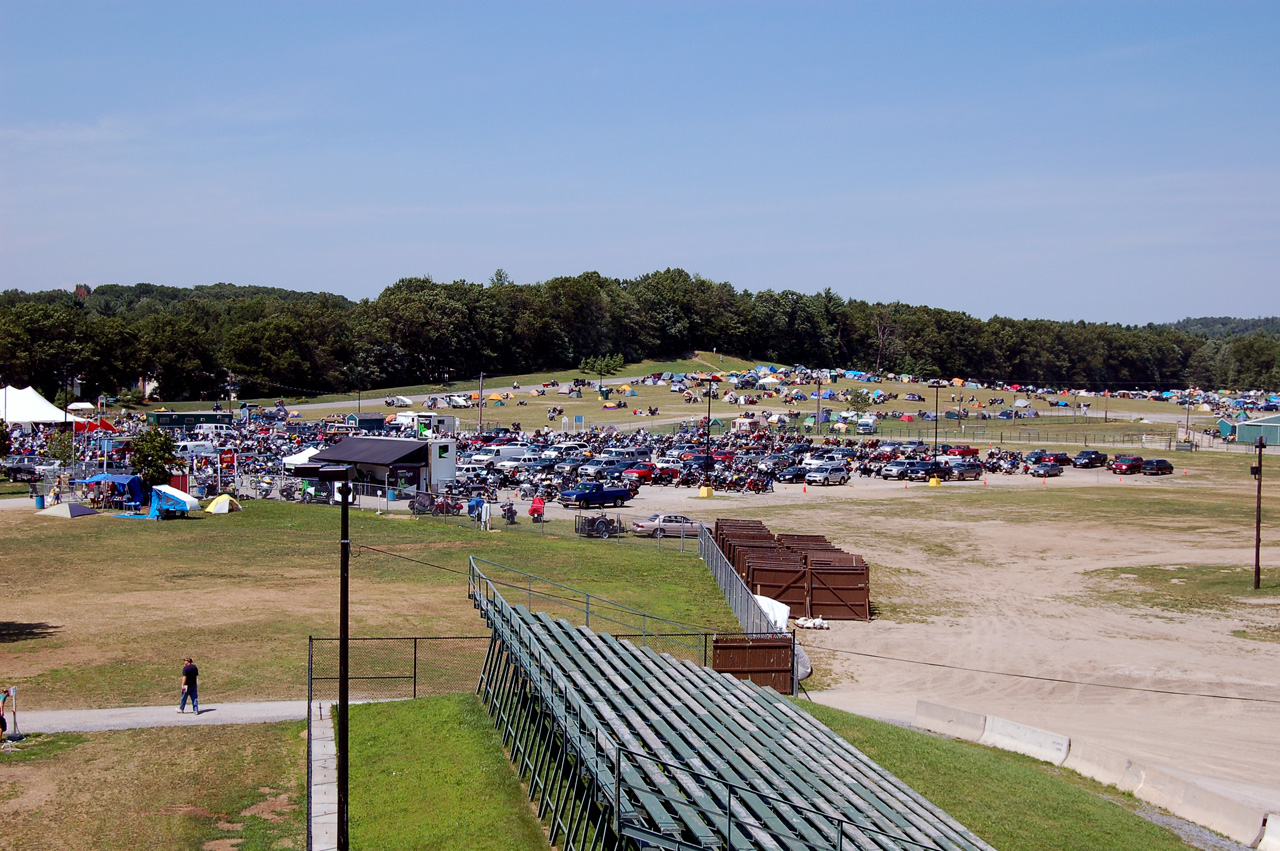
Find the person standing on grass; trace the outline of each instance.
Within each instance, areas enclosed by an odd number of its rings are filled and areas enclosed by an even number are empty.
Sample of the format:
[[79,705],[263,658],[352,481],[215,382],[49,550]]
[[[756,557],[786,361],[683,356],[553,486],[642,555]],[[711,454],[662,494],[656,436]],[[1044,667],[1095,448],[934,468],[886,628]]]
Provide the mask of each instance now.
[[185,707],[189,696],[191,701],[193,713],[199,715],[198,700],[198,668],[189,656],[184,661],[181,679],[181,700],[177,713],[185,713]]

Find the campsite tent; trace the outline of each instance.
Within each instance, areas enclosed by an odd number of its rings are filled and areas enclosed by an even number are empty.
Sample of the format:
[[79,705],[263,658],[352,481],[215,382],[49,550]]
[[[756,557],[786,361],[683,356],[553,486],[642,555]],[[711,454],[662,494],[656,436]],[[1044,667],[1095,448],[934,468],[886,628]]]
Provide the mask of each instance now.
[[221,494],[212,501],[204,510],[206,513],[214,515],[222,515],[243,510],[241,505],[228,494]]
[[911,422],[915,421],[915,417],[909,414],[905,414],[899,417],[900,421],[907,422]]
[[60,423],[66,421],[84,423],[82,419],[68,414],[46,400],[33,387],[19,388],[6,385],[0,393],[0,419],[10,424],[17,423],[31,424],[36,423]]
[[150,509],[148,516],[151,519],[160,519],[176,514],[200,509],[198,500],[181,490],[165,485],[155,485],[152,490]]
[[37,515],[44,516],[67,518],[72,518],[89,515],[94,515],[100,513],[89,507],[73,503],[62,503],[36,512]]
[[1031,401],[1024,399],[1019,399],[1014,402],[1014,407],[1019,408],[1026,408],[1031,406]]

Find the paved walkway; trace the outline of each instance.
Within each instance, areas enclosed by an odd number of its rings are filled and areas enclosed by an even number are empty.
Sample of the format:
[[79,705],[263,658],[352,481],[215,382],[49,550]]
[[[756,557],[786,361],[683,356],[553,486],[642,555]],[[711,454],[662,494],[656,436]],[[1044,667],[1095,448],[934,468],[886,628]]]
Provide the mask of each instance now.
[[176,705],[85,710],[25,711],[19,709],[18,720],[22,732],[71,732],[113,730],[169,726],[239,724],[274,722],[307,719],[307,705],[305,700],[252,703],[202,703],[199,715],[194,714],[189,706],[185,714],[176,713]]

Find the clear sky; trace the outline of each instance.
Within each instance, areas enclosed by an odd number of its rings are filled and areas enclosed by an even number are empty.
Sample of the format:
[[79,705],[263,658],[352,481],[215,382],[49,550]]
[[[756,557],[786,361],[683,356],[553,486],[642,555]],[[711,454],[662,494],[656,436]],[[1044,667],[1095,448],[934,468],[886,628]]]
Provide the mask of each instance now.
[[640,2],[617,3],[55,2],[0,0],[0,288],[42,289],[88,283],[195,285],[222,281],[373,296],[402,276],[484,280],[501,266],[519,283],[593,270],[621,278],[675,266],[748,289],[789,288],[1011,316],[1146,323],[1200,315],[1280,314],[1280,3]]

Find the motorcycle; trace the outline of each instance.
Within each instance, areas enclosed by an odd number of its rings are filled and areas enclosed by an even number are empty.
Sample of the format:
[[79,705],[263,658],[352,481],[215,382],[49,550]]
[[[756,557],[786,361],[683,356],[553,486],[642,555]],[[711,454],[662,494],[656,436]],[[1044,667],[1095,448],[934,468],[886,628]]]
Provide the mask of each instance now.
[[512,501],[508,500],[501,504],[501,513],[508,526],[516,524],[517,511]]
[[431,512],[433,516],[443,516],[450,515],[457,516],[461,514],[464,507],[462,501],[452,497],[446,496],[436,498],[431,508]]

